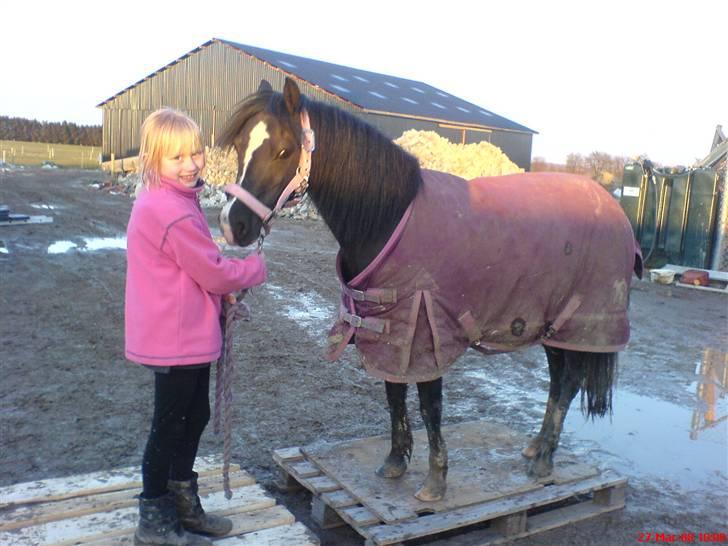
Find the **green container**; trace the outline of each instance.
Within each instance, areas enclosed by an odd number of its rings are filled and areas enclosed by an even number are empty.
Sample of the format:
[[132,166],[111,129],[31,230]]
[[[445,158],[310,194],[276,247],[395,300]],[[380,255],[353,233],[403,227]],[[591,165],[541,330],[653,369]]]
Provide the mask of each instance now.
[[639,224],[640,224],[639,234],[637,237],[643,253],[646,258],[652,248],[654,236],[656,235],[659,241],[660,234],[659,230],[660,226],[658,220],[661,216],[662,209],[660,205],[663,195],[663,189],[665,182],[665,178],[660,176],[656,176],[644,180],[641,192],[642,198],[640,202],[640,207],[641,211]]
[[661,206],[659,207],[661,215],[659,228],[660,238],[658,242],[658,246],[667,263],[681,264],[683,260],[683,249],[682,245],[684,230],[689,178],[689,171],[668,176],[660,177],[662,181]]
[[642,166],[638,163],[630,163],[625,166],[623,174],[622,185],[620,197],[620,203],[632,226],[633,231],[638,241],[641,223],[641,188],[643,183],[644,173]]
[[686,220],[683,237],[683,255],[682,266],[709,269],[716,220],[718,175],[712,169],[698,169],[691,171],[688,192]]
[[655,172],[655,176],[648,178],[639,163],[625,165],[620,202],[631,224],[644,256],[649,257],[650,266],[661,265],[666,263],[704,269],[709,268],[716,220],[717,192],[718,175],[711,169],[696,169],[688,171],[664,169]]

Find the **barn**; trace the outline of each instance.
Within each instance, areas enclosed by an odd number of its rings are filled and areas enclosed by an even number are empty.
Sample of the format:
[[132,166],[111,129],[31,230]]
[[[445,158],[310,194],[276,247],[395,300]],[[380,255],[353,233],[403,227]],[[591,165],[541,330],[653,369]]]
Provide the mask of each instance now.
[[139,145],[139,128],[147,115],[161,106],[170,106],[186,111],[200,124],[206,144],[212,146],[238,102],[256,90],[262,78],[268,80],[276,90],[281,90],[286,76],[295,78],[303,93],[314,99],[333,104],[358,115],[393,139],[410,129],[435,131],[452,142],[463,143],[489,142],[499,147],[515,163],[526,170],[530,169],[533,130],[422,82],[390,76],[213,38],[177,59],[97,105],[103,113],[103,162],[114,170],[125,169],[132,163],[123,159],[136,157]]

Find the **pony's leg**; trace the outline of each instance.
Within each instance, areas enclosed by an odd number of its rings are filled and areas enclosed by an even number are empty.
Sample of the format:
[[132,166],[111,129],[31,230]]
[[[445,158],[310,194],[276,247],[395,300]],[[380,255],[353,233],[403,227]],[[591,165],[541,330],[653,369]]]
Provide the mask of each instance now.
[[565,418],[572,401],[582,385],[585,374],[585,368],[579,357],[581,353],[565,350],[563,354],[563,366],[559,388],[559,395],[556,399],[550,415],[546,414],[542,431],[538,434],[542,437],[540,443],[536,448],[536,452],[528,467],[528,474],[534,477],[541,478],[549,475],[553,470],[553,455],[558,445]]
[[538,434],[530,441],[528,446],[522,451],[522,455],[530,460],[535,457],[540,448],[546,433],[553,419],[553,413],[560,395],[561,389],[561,382],[564,366],[564,351],[560,349],[544,346],[548,362],[550,378],[550,382],[548,398],[545,412],[541,428]]
[[397,478],[403,475],[407,468],[412,452],[413,440],[407,413],[406,402],[407,384],[399,383],[385,382],[386,392],[391,420],[391,450],[384,463],[376,472],[379,476],[387,478]]
[[446,479],[448,468],[448,456],[446,444],[441,434],[442,400],[442,378],[433,381],[417,383],[420,403],[420,411],[428,434],[429,450],[429,470],[427,478],[423,486],[415,493],[415,497],[422,501],[436,501],[443,498],[446,488]]

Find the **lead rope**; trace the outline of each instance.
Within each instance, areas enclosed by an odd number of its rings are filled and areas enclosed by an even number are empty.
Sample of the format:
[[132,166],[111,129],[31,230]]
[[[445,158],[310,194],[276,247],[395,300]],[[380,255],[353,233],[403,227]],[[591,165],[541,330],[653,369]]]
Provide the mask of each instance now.
[[230,500],[232,496],[230,484],[229,472],[232,449],[232,388],[235,372],[234,359],[232,354],[233,348],[233,327],[234,322],[241,319],[246,320],[250,319],[249,307],[241,300],[247,291],[243,291],[242,295],[235,304],[230,304],[223,298],[222,312],[220,318],[221,327],[223,338],[223,349],[217,362],[215,392],[214,432],[219,435],[222,428],[223,440],[223,486],[226,499]]

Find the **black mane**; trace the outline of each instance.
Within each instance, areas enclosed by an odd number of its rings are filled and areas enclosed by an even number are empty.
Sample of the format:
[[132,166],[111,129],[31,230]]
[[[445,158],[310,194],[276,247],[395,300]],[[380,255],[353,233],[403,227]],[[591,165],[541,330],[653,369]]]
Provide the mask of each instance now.
[[376,129],[348,112],[320,102],[308,101],[306,105],[316,134],[318,152],[313,153],[311,179],[313,201],[342,246],[352,244],[358,241],[376,241],[389,234],[394,228],[419,189],[421,182],[421,174],[417,160]]
[[[356,244],[362,241],[377,241],[390,234],[421,186],[422,180],[418,160],[395,144],[386,136],[354,115],[334,106],[302,97],[302,107],[308,110],[316,141],[316,149],[313,153],[309,193],[322,216],[342,247]],[[230,146],[247,120],[253,115],[265,109],[282,119],[290,118],[280,92],[262,91],[247,98],[232,116],[219,140],[221,147]]]

